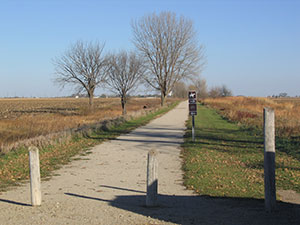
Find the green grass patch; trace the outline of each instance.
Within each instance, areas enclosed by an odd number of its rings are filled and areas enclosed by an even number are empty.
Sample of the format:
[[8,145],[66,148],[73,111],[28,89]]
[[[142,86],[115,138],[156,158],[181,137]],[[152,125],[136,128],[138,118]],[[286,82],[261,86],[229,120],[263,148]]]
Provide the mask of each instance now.
[[[198,108],[198,114],[195,118],[195,142],[192,142],[191,131],[191,118],[188,122],[188,129],[185,136],[185,142],[183,145],[184,168],[185,185],[191,189],[202,195],[225,197],[233,197],[264,198],[264,192],[263,161],[264,153],[262,132],[254,129],[238,125],[223,118],[213,110],[200,105]],[[294,145],[291,140],[288,145],[282,145],[282,139],[278,139],[279,150],[276,150],[276,181],[277,189],[292,190],[300,192],[300,161],[293,155],[289,154],[285,146]]]
[[[73,160],[79,160],[81,156],[87,155],[91,153],[90,149],[94,146],[106,140],[113,139],[122,134],[127,133],[138,127],[146,124],[152,120],[174,108],[180,102],[175,102],[168,106],[143,116],[124,122],[118,126],[114,126],[104,130],[95,130],[90,132],[89,135],[75,135],[70,142],[47,146],[39,149],[40,160],[41,176],[44,179],[48,179],[53,173],[53,171],[68,163]],[[0,156],[0,191],[6,191],[9,187],[17,185],[29,179],[29,167],[28,152],[27,148],[20,148],[4,155]]]

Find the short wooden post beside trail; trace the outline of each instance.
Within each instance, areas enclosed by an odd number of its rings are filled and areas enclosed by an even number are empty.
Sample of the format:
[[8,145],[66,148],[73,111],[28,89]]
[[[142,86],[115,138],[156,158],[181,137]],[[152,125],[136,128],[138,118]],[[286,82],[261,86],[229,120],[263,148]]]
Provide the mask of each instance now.
[[31,200],[32,206],[40,206],[41,204],[41,186],[40,171],[39,152],[38,148],[31,146],[33,147],[29,147],[29,156],[30,176],[30,182]]
[[148,152],[147,167],[147,187],[146,206],[149,207],[153,207],[157,206],[158,185],[158,168],[157,155],[157,151],[153,150],[152,150]]
[[276,204],[276,195],[275,172],[275,114],[273,109],[269,108],[264,108],[264,172],[265,194],[265,208],[267,212],[271,212],[274,211]]

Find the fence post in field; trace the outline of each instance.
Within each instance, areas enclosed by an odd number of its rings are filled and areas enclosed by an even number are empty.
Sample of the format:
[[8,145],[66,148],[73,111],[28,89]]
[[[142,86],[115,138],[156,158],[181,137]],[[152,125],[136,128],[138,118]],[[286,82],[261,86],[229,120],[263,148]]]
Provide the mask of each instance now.
[[31,146],[33,147],[29,147],[29,156],[30,176],[30,182],[31,200],[32,206],[40,206],[41,204],[41,188],[40,171],[39,152],[38,148]]
[[276,203],[276,195],[275,172],[275,114],[273,109],[269,108],[264,108],[264,172],[265,194],[265,208],[267,212],[271,212],[275,209]]
[[154,150],[152,150],[148,152],[147,167],[147,187],[146,206],[149,207],[153,207],[157,206],[158,179],[157,170],[158,166],[157,157],[157,152]]

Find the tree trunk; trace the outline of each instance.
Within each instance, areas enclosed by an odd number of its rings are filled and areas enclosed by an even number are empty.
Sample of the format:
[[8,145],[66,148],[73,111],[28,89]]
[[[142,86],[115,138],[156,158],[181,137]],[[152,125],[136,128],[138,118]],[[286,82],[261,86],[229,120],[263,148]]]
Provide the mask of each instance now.
[[94,106],[93,100],[94,98],[94,93],[93,92],[89,92],[88,94],[89,98],[89,110],[92,111]]
[[121,99],[122,111],[122,115],[126,115],[127,114],[126,109],[126,97],[122,96]]
[[163,107],[165,103],[166,99],[166,95],[165,91],[161,91],[161,106]]

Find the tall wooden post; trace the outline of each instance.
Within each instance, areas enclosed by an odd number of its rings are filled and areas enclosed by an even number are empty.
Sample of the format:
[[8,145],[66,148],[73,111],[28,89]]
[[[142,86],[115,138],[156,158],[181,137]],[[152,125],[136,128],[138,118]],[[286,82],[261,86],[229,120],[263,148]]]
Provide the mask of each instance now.
[[275,172],[275,117],[274,110],[269,108],[264,108],[264,172],[265,194],[265,208],[267,212],[271,212],[275,209],[276,203],[276,195]]
[[39,152],[38,148],[36,147],[29,147],[29,155],[30,175],[30,184],[31,196],[31,200],[32,206],[40,206],[41,204],[41,188],[40,171]]
[[158,180],[157,170],[158,166],[157,159],[157,152],[154,150],[152,150],[148,152],[147,169],[147,187],[146,206],[149,207],[153,207],[157,206]]

